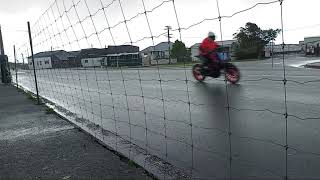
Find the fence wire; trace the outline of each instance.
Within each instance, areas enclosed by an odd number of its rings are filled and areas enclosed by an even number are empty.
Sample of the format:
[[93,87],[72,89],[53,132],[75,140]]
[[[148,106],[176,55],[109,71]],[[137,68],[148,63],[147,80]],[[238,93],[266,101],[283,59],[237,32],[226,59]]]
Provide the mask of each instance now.
[[[290,89],[298,87],[309,89],[318,87],[320,80],[295,80],[288,69],[285,49],[283,9],[285,5],[283,0],[260,2],[230,15],[224,15],[223,2],[216,0],[218,17],[210,16],[183,26],[184,14],[178,14],[182,10],[178,0],[160,0],[153,4],[144,0],[133,2],[139,5],[133,4],[127,0],[97,0],[95,4],[86,0],[55,0],[47,10],[37,19],[32,27],[32,38],[34,42],[35,58],[40,58],[41,53],[51,58],[42,62],[45,68],[36,68],[40,96],[53,103],[68,116],[73,117],[75,123],[118,152],[128,157],[152,173],[153,161],[162,161],[162,166],[160,179],[168,179],[172,177],[190,179],[214,179],[257,178],[290,179],[300,175],[294,171],[302,167],[294,164],[303,158],[316,164],[320,153],[314,148],[302,145],[293,141],[298,135],[290,132],[290,128],[297,130],[296,126],[312,129],[315,135],[320,132],[315,126],[315,121],[320,119],[316,109],[320,105],[313,101],[313,107],[299,113],[289,108],[300,108],[306,106],[299,100],[290,97]],[[200,30],[204,23],[217,23],[223,48],[224,29],[223,22],[254,10],[259,7],[268,7],[276,4],[280,5],[279,18],[281,29],[282,49],[281,58],[274,57],[282,66],[264,66],[254,70],[244,66],[244,77],[239,86],[228,84],[226,78],[217,78],[203,85],[192,79],[190,63],[183,60],[180,67],[173,65],[163,66],[158,58],[153,67],[142,67],[142,62],[137,66],[132,62],[127,62],[127,66],[134,65],[134,68],[124,67],[117,61],[117,67],[111,67],[107,64],[93,65],[89,67],[82,65],[92,57],[99,57],[97,49],[106,49],[107,45],[111,46],[130,45],[139,47],[143,43],[155,52],[157,42],[161,42],[167,34],[164,30],[155,28],[157,23],[152,17],[157,16],[161,9],[165,9],[162,15],[167,18],[166,13],[173,12],[170,21],[174,38],[183,41],[184,34],[192,30]],[[26,66],[17,74],[19,85],[29,91],[36,92],[33,71]],[[259,94],[267,99],[252,99],[250,95],[238,93],[243,89],[256,86],[273,89],[275,94],[266,95],[261,92],[246,91],[253,94]],[[17,54],[22,54],[27,60],[30,68],[30,49],[26,38],[17,50]],[[71,59],[57,62],[52,58],[59,58],[64,55]],[[274,104],[270,99],[278,99],[283,98],[280,104]],[[271,74],[260,74],[264,67]],[[304,172],[303,176],[310,177],[316,175]],[[147,33],[138,32],[143,25]],[[254,123],[262,129],[256,129],[249,123]],[[257,72],[250,78],[248,71]],[[275,128],[266,130],[263,125]],[[143,161],[138,155],[144,154]],[[38,67],[43,65],[36,61]],[[268,156],[264,159],[258,156]],[[132,9],[138,11],[133,14]],[[269,157],[270,161],[264,163]]]

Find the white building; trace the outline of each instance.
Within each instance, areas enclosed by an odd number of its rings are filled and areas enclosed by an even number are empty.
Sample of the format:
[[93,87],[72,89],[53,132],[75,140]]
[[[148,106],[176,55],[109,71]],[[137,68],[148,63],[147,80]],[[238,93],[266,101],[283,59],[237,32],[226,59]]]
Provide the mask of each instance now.
[[[153,65],[160,64],[173,64],[177,62],[177,60],[175,59],[171,59],[171,61],[169,61],[169,48],[171,51],[173,44],[171,41],[170,43],[166,42],[162,42],[158,44],[157,45],[148,47],[141,51],[143,59],[144,59],[145,63],[143,64],[149,64]],[[150,60],[150,62],[146,62],[148,60]]]
[[[283,52],[282,45],[283,44],[271,44],[271,43],[265,46],[265,57],[271,57],[273,53],[274,54],[281,54]],[[284,48],[284,52],[285,54],[296,53],[301,53],[302,51],[302,46],[299,44],[285,44]]]
[[316,46],[319,42],[320,44],[320,36],[317,36],[313,37],[305,37],[304,40],[304,44],[307,45],[312,45]]
[[315,54],[319,55],[319,52],[320,36],[317,36],[313,37],[305,37],[304,40],[304,46],[303,48],[306,54],[309,55],[315,55]]
[[[35,65],[35,69],[48,69],[52,68],[52,62],[51,57],[35,57],[34,59]],[[33,69],[33,65],[32,60],[31,58],[28,58],[28,60],[29,64],[28,62],[29,69]]]
[[[74,61],[74,55],[70,53],[63,50],[59,50],[55,51],[50,51],[42,52],[38,53],[33,56],[34,57],[35,69],[40,69],[59,68],[63,68],[74,67],[78,64]],[[28,63],[29,69],[33,69],[32,57],[28,57]]]
[[194,61],[199,61],[199,58],[197,57],[199,54],[199,49],[200,43],[197,43],[193,45],[190,47],[191,55],[192,62],[193,61],[196,62]]
[[99,67],[104,65],[104,63],[105,57],[97,57],[95,58],[85,58],[81,59],[81,63],[82,67]]
[[140,55],[139,48],[138,46],[127,45],[124,45],[120,46],[108,46],[108,48],[96,49],[98,48],[82,49],[78,54],[77,58],[83,67],[91,67],[112,66],[116,67],[121,66],[141,66],[142,64],[142,59]]

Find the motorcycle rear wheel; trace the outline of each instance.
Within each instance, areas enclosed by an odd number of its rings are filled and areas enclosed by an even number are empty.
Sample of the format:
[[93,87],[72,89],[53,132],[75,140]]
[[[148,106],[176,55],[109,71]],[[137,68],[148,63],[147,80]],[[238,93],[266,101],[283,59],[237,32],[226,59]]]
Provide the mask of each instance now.
[[197,81],[202,82],[205,80],[206,76],[202,74],[202,65],[200,64],[195,64],[192,69],[192,72],[193,76]]

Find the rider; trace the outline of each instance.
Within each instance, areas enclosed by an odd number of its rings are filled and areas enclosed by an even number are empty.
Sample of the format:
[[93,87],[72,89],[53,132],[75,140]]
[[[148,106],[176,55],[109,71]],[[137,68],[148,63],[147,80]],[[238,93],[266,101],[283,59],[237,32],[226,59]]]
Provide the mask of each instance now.
[[218,47],[218,45],[215,41],[215,37],[216,37],[214,33],[213,32],[209,32],[208,35],[208,37],[203,40],[199,48],[200,55],[203,57],[204,57],[204,61],[203,65],[206,66],[207,66],[211,63],[216,63],[218,62],[218,58],[216,52],[215,52]]

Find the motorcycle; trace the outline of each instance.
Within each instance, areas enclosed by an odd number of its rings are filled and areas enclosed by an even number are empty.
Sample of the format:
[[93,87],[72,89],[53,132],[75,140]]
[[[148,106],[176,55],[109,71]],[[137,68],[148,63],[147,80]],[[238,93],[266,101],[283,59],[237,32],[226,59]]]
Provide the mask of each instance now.
[[[222,53],[218,53],[219,63],[209,63],[206,67],[204,64],[200,63],[194,65],[192,69],[192,73],[194,77],[197,81],[202,82],[206,79],[206,77],[218,78],[223,74],[225,75],[225,79],[230,82],[230,83],[235,84],[240,80],[240,72],[238,68],[233,64],[229,62],[226,62],[226,59]],[[199,56],[200,59],[203,59],[204,57]]]

